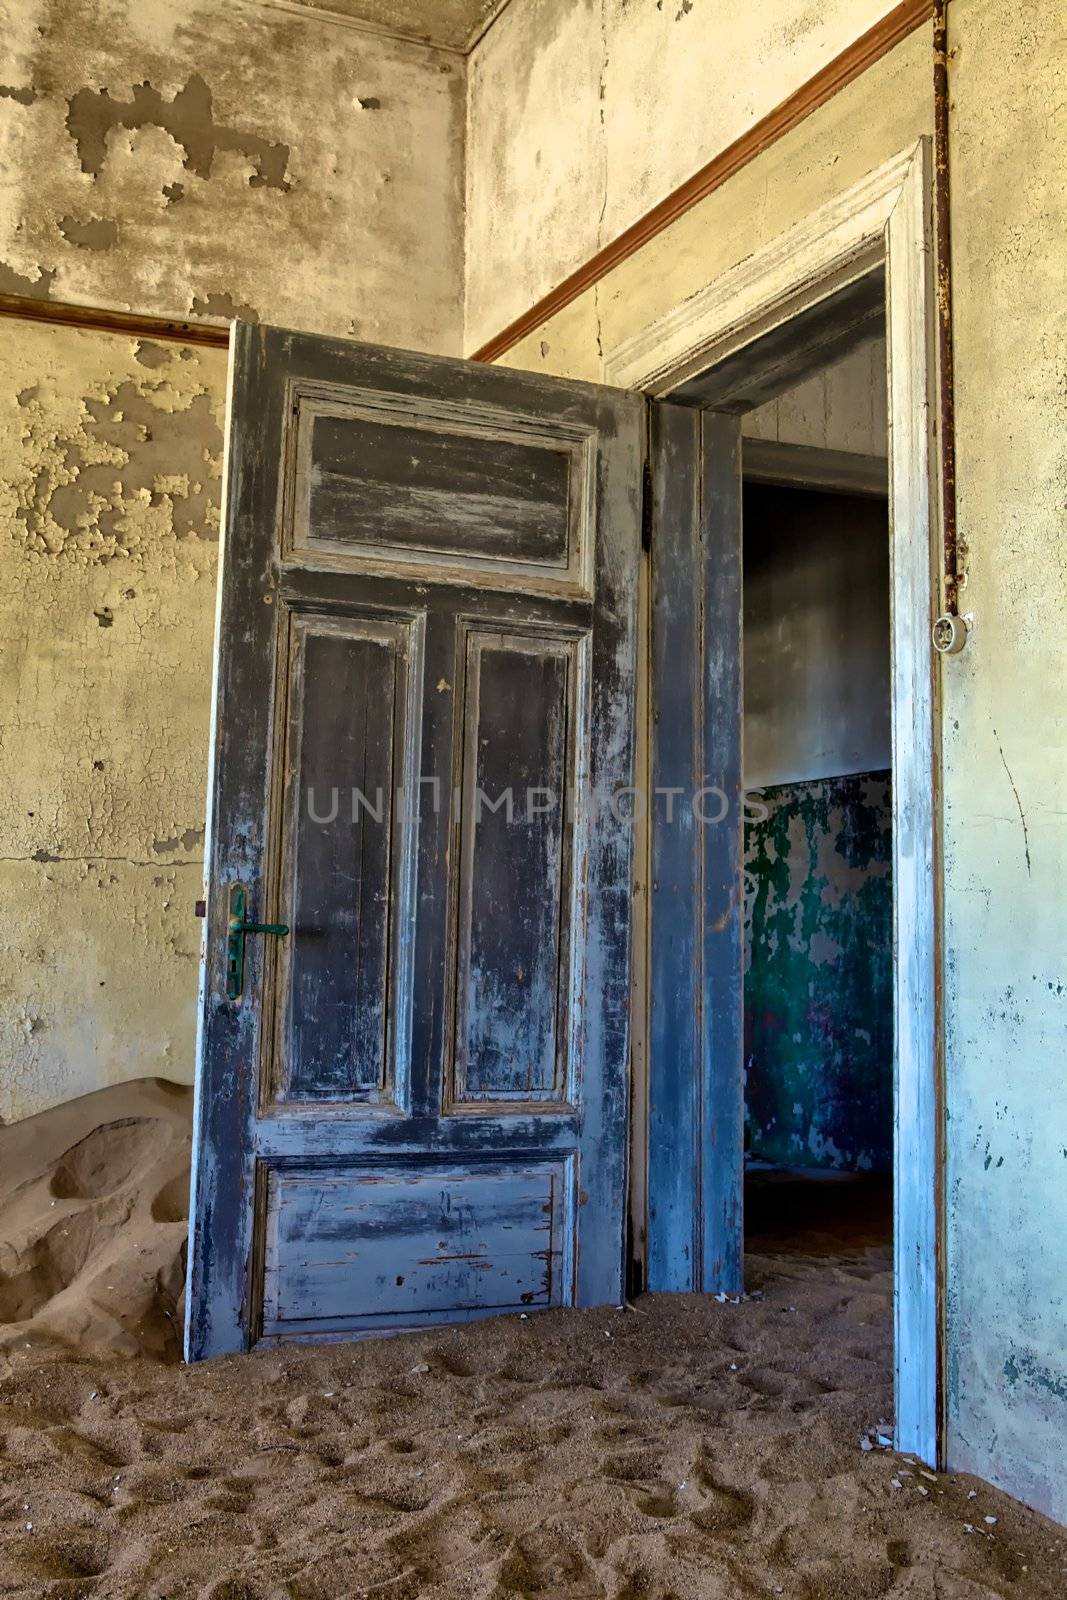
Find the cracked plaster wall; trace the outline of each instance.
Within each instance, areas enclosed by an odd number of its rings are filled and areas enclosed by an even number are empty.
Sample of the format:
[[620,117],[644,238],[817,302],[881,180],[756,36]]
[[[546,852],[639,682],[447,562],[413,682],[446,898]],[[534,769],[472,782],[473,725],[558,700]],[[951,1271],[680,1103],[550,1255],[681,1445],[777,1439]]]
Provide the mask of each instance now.
[[[0,948],[0,1117],[12,1119],[118,1079],[152,1073],[192,1080],[199,928],[191,913],[200,885],[226,354],[0,319],[0,641]],[[0,0],[0,291],[176,318],[250,318],[440,351],[458,351],[461,331],[463,66],[459,57],[242,1],[178,6],[151,0]]]
[[[603,355],[640,326],[671,309],[905,147],[931,128],[931,29],[922,27],[734,176],[502,357],[502,364],[597,381],[603,378]],[[492,332],[508,321],[504,307],[488,320]],[[475,226],[472,218],[470,251],[473,269]]]
[[187,1083],[192,1079],[199,927],[192,912],[202,879],[203,830],[226,359],[225,351],[148,344],[112,335],[0,320],[0,457],[7,463],[0,489],[0,824],[0,1117],[9,1120],[120,1079],[156,1074]]
[[362,32],[315,13],[297,15],[246,0],[191,0],[0,0],[0,291],[171,317],[244,318],[454,354],[461,345],[462,199],[465,73],[461,56]]
[[[1058,622],[1067,604],[1067,406],[1063,242],[1067,238],[1065,72],[1062,22],[1039,0],[951,0],[950,59],[959,520],[967,578],[962,604],[975,618],[966,652],[942,666],[946,1092],[947,1401],[949,1458],[1067,1522],[1067,1073],[1067,716],[1067,637]],[[724,185],[508,353],[505,364],[595,380],[602,375],[602,352],[672,307],[932,128],[932,31],[925,25]],[[647,156],[636,147],[611,184],[622,193]],[[511,298],[475,328],[474,338],[505,323],[517,307]]]
[[1062,12],[1035,1],[953,0],[953,218],[959,515],[968,575],[963,604],[976,617],[972,643],[944,672],[949,1283],[951,1336],[947,1376],[953,1462],[989,1477],[1067,1522],[1067,872],[1067,637],[1059,623],[1067,602],[1067,340],[1063,319],[1067,68]]
[[466,350],[476,349],[781,102],[893,8],[894,0],[779,0],[755,7],[749,0],[513,0],[470,56],[468,101]]

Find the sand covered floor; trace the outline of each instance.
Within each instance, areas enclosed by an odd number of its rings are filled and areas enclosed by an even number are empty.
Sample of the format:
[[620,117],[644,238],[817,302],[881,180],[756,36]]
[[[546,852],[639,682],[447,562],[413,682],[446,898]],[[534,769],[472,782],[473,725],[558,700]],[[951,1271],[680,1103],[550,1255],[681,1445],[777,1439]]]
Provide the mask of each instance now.
[[[15,1129],[0,1130],[0,1203],[23,1232],[5,1226],[0,1270],[6,1334],[0,1357],[0,1595],[245,1600],[529,1596],[648,1600],[772,1596],[858,1600],[885,1595],[941,1600],[1067,1594],[1067,1537],[1054,1526],[972,1479],[930,1476],[892,1451],[859,1449],[864,1432],[889,1415],[890,1276],[888,1250],[861,1226],[835,1232],[816,1216],[799,1244],[772,1231],[792,1197],[762,1194],[752,1212],[758,1248],[748,1259],[750,1298],[735,1306],[704,1298],[643,1297],[633,1311],[557,1312],[349,1345],[282,1347],[187,1368],[174,1362],[175,1272],[181,1232],[173,1173],[188,1107],[169,1090],[106,1091],[118,1122],[150,1124],[71,1153],[89,1134],[66,1106],[63,1136],[23,1129],[14,1194],[8,1177]],[[81,1216],[78,1250],[34,1249],[32,1218],[47,1212],[50,1227]],[[126,1150],[110,1192],[105,1146]]]

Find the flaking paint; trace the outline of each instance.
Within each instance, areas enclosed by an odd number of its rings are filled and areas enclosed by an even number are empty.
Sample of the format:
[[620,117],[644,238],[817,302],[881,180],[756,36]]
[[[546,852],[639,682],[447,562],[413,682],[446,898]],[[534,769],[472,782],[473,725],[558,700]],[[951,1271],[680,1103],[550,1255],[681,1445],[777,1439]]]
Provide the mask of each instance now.
[[[187,1082],[192,1074],[198,928],[191,911],[200,888],[225,354],[4,321],[0,323],[0,425],[5,465],[0,493],[3,716],[0,761],[9,800],[0,844],[4,947],[0,1035],[7,1070],[0,1085],[0,1117],[16,1117],[113,1080],[156,1072]],[[463,63],[457,56],[245,1],[177,8],[156,0],[0,0],[0,292],[182,318],[263,320],[436,350],[457,350],[461,323]]]
[[758,796],[764,811],[745,822],[745,982],[746,1154],[784,1166],[887,1172],[892,1166],[892,966],[891,799],[888,773],[871,773],[763,788]]
[[225,352],[7,321],[0,324],[0,635],[0,785],[6,798],[0,831],[0,1117],[8,1120],[123,1078],[153,1075],[191,1082],[199,926],[193,913],[202,873],[205,760],[218,527]]
[[0,119],[0,292],[177,318],[243,318],[455,354],[461,340],[464,60],[456,54],[341,26],[311,8],[286,10],[244,0],[200,0],[177,8],[166,0],[0,0]]

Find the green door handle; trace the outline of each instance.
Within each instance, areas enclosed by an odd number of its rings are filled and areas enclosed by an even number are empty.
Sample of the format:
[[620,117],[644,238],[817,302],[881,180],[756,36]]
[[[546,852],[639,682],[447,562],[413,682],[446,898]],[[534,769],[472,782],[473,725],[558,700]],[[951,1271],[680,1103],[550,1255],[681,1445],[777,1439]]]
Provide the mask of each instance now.
[[240,884],[233,884],[230,890],[227,940],[226,985],[227,999],[240,1000],[243,992],[243,982],[245,941],[247,934],[262,934],[285,938],[290,932],[289,926],[281,923],[262,923],[246,920],[247,898],[244,886]]

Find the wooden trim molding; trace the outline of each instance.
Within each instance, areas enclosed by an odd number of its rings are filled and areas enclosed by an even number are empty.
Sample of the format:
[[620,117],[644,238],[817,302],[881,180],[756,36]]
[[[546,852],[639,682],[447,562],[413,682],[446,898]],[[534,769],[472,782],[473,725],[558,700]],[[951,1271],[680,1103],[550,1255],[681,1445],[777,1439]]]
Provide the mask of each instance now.
[[887,162],[669,311],[639,329],[604,356],[603,382],[623,388],[640,388],[656,398],[674,392],[688,380],[837,293],[869,272],[883,258],[885,229],[916,153],[910,148]]
[[115,310],[5,294],[0,296],[0,317],[90,329],[153,340],[225,348],[229,345],[230,329],[228,324],[189,322]]
[[894,1101],[894,1319],[896,1446],[940,1467],[945,1464],[944,1104],[942,993],[942,915],[940,662],[932,647],[931,630],[939,605],[940,525],[936,293],[934,266],[932,150],[928,139],[921,141],[886,227],[886,265],[891,557],[893,818],[895,1096]]
[[471,359],[491,363],[573,301],[719,187],[854,80],[933,16],[933,0],[903,0],[882,19],[723,151],[522,314],[472,354]]

